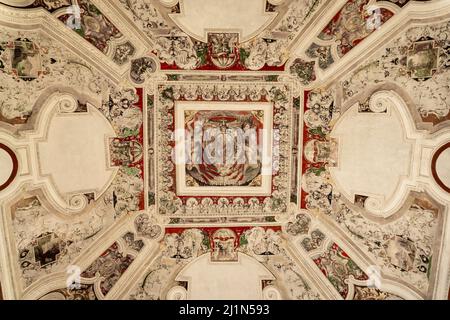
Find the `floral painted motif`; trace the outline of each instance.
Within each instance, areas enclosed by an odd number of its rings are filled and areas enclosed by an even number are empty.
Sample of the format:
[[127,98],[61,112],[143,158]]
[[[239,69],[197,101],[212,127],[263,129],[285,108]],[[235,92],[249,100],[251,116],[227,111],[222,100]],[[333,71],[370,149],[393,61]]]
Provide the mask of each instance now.
[[412,27],[400,36],[390,42],[378,51],[374,57],[369,59],[358,69],[342,81],[343,92],[345,101],[375,85],[383,82],[396,84],[408,93],[413,100],[423,122],[428,122],[436,125],[450,118],[450,89],[447,85],[450,81],[450,41],[447,36],[450,31],[450,22],[445,22],[419,27]]
[[[164,15],[154,5],[150,0],[120,0],[120,4],[128,16],[137,22],[139,28],[150,38],[156,41],[155,54],[160,58],[162,70],[221,70],[244,71],[283,71],[285,62],[288,58],[288,48],[300,30],[312,17],[324,2],[323,0],[300,0],[290,1],[287,12],[273,29],[273,34],[265,34],[245,43],[240,43],[235,34],[228,33],[211,33],[206,43],[195,40],[176,27],[173,27],[171,22],[165,21]],[[276,12],[278,8],[268,2],[265,11]],[[167,12],[179,12],[179,5],[167,10]],[[215,58],[220,53],[220,59]]]
[[169,29],[168,25],[160,13],[153,4],[151,0],[119,0],[120,3],[124,8],[126,12],[132,19],[138,23],[140,28],[150,37],[153,38],[153,32],[159,29]]
[[[326,69],[337,59],[341,58],[362,41],[379,28],[388,20],[393,16],[393,12],[386,9],[367,6],[370,0],[349,0],[322,31],[318,36],[319,40],[331,43],[337,43],[329,46],[325,45],[320,45],[313,43],[306,51],[308,56],[312,58],[319,58],[319,68]],[[331,46],[335,46],[339,57],[333,57],[331,53]]]
[[[89,0],[81,0],[79,2],[81,18],[81,23],[80,28],[75,30],[78,33],[97,48],[104,53],[106,53],[108,49],[108,44],[107,42],[113,38],[119,38],[123,36],[118,29],[101,13],[97,7],[91,4]],[[62,22],[66,22],[71,16],[67,14],[59,17]]]
[[[285,181],[288,179],[290,162],[289,163],[290,142],[289,117],[292,101],[289,97],[290,93],[288,88],[282,85],[268,84],[263,84],[255,86],[223,84],[206,85],[196,84],[175,84],[159,86],[159,99],[157,103],[158,115],[157,125],[163,133],[159,138],[159,148],[158,160],[160,168],[158,170],[159,180],[158,193],[159,191],[158,209],[161,214],[179,215],[194,215],[199,216],[212,213],[217,214],[248,213],[253,214],[272,213],[277,212],[281,213],[286,212],[290,197],[290,191],[286,187]],[[271,177],[272,183],[272,191],[271,196],[228,196],[218,197],[196,196],[182,196],[177,194],[176,187],[176,167],[171,153],[174,146],[173,136],[169,133],[174,131],[175,101],[216,101],[239,102],[269,102],[273,104],[273,132],[277,129],[279,140],[279,154],[284,156],[280,156]]]
[[331,52],[332,49],[330,45],[319,45],[315,43],[312,43],[311,45],[306,51],[307,56],[311,58],[316,58],[318,61],[318,66],[322,69],[326,69],[334,63],[335,61]]
[[153,73],[157,70],[157,66],[156,62],[153,58],[149,57],[143,57],[131,61],[130,76],[131,80],[136,84],[143,84],[148,76]]
[[395,295],[390,293],[381,291],[375,288],[363,287],[356,286],[355,289],[355,294],[353,298],[353,300],[404,300],[398,296]]
[[[436,227],[439,220],[438,209],[425,194],[419,194],[414,197],[413,205],[404,211],[401,217],[391,223],[379,224],[368,219],[356,207],[364,208],[364,197],[357,196],[355,200],[355,207],[350,207],[338,192],[330,175],[329,167],[336,165],[336,146],[330,145],[329,134],[339,116],[339,111],[334,109],[334,97],[328,93],[310,92],[305,95],[305,122],[303,151],[304,150],[301,200],[301,207],[333,218],[358,246],[362,246],[373,258],[382,269],[409,283],[419,290],[425,293],[428,289],[429,281],[428,277],[433,253],[432,249],[436,238]],[[307,250],[316,250],[311,237],[301,244]],[[359,108],[360,112],[385,112],[382,110],[368,110],[362,102]]]
[[265,256],[279,254],[281,249],[280,227],[267,227],[263,228],[245,227],[219,228],[221,227],[203,227],[194,229],[172,228],[166,228],[166,235],[164,239],[168,256],[177,259],[188,259],[210,251],[213,261],[234,261],[237,257],[235,253],[242,250],[251,252],[253,254]]
[[409,3],[410,2],[426,2],[431,0],[376,0],[379,1],[387,1],[395,4],[400,7],[402,7]]
[[65,49],[61,45],[39,32],[33,31],[27,32],[25,39],[21,33],[7,28],[1,28],[0,36],[3,40],[0,44],[0,81],[2,85],[0,89],[2,97],[0,104],[0,121],[13,125],[19,131],[28,121],[37,108],[35,104],[41,94],[50,87],[63,84],[73,89],[83,91],[99,97],[109,90],[111,84],[107,79],[96,72],[83,60]]
[[200,42],[192,39],[186,35],[175,34],[169,37],[157,37],[157,44],[155,52],[161,61],[161,70],[178,70],[182,69],[193,70],[218,70],[241,71],[283,71],[285,63],[287,59],[287,53],[283,41],[274,42],[261,39],[257,39],[238,46],[239,41],[238,34],[226,33],[209,33],[208,39],[208,43]]
[[164,255],[170,258],[179,260],[180,259],[189,259],[197,256],[207,252],[211,248],[211,244],[207,233],[200,229],[166,229],[165,234],[164,240],[165,248]]
[[64,288],[50,292],[41,297],[39,300],[99,300],[95,292],[93,284],[82,284],[78,287],[70,288]]
[[[126,233],[120,240],[121,243],[125,244],[125,248],[120,245],[116,242],[91,264],[81,275],[82,278],[89,279],[93,279],[99,277],[101,294],[105,297],[123,274],[133,262],[137,254],[144,246],[143,240],[134,240],[134,233]],[[125,249],[134,251],[136,253],[126,255],[121,252]]]
[[257,255],[266,256],[279,255],[282,251],[282,242],[280,228],[257,228],[252,228],[245,231],[241,237],[240,242],[241,246],[246,250],[251,252]]
[[319,207],[327,208],[331,202],[332,190],[326,171],[326,166],[333,166],[337,159],[337,145],[328,137],[334,123],[340,114],[335,105],[334,98],[334,91],[326,92],[312,91],[310,92],[305,92],[304,111],[303,152],[302,170],[303,176],[301,198],[301,208],[312,209]]
[[143,147],[144,143],[143,124],[143,89],[139,88],[136,90],[130,88],[120,91],[112,91],[108,100],[103,103],[101,110],[110,121],[119,137],[110,140],[111,166],[120,166],[119,174],[108,191],[107,201],[115,208],[117,217],[126,212],[144,210],[144,166]]
[[337,47],[339,56],[341,57],[347,53],[360,42],[369,35],[376,30],[383,24],[393,16],[392,12],[383,8],[375,9],[367,8],[368,0],[349,0],[340,11],[335,16],[319,35],[318,38],[322,40],[336,40],[340,42]]
[[[143,169],[142,155],[137,154],[133,159],[125,157],[123,153],[117,153],[114,159],[122,168],[114,179],[110,188],[98,199],[94,200],[94,194],[79,195],[84,198],[90,211],[84,215],[72,217],[69,225],[60,213],[56,213],[52,205],[48,203],[45,195],[38,191],[31,190],[29,195],[18,200],[11,209],[14,217],[13,222],[16,240],[16,245],[19,251],[19,263],[23,284],[25,288],[46,274],[63,271],[66,266],[76,257],[106,228],[114,222],[114,212],[116,212],[116,217],[125,212],[142,210],[143,206],[143,179],[141,173]],[[133,119],[142,143],[142,111],[138,105],[133,107],[141,112],[134,115]],[[86,112],[86,104],[79,103],[77,109],[73,112]],[[122,114],[119,110],[111,120],[113,124]],[[125,140],[122,135],[123,140],[117,140],[123,144],[134,140]],[[127,125],[125,121],[120,121],[120,126]],[[130,131],[129,127],[128,130],[116,130],[125,133]],[[138,170],[138,178],[132,171]],[[126,104],[123,98],[121,104]],[[128,169],[132,173],[126,173]]]
[[314,67],[315,65],[315,61],[307,62],[301,59],[297,58],[293,62],[290,67],[290,73],[298,78],[303,85],[307,85],[314,81],[316,78]]
[[295,0],[289,2],[288,10],[282,20],[278,23],[274,29],[275,32],[284,32],[289,33],[289,38],[294,38],[295,35],[299,30],[308,20],[324,1],[322,0]]
[[166,235],[163,241],[165,249],[162,254],[153,264],[142,281],[129,298],[139,300],[156,300],[166,298],[162,295],[171,285],[169,279],[177,274],[185,266],[194,259],[204,254],[210,254],[215,263],[231,261],[236,257],[236,252],[241,252],[254,257],[274,274],[278,280],[276,284],[285,286],[286,299],[315,300],[321,299],[320,295],[304,280],[298,267],[286,251],[281,246],[280,227],[233,227],[225,228],[203,227],[198,229],[170,228],[166,229]]
[[[119,84],[109,80],[103,62],[93,66],[46,35],[46,30],[14,30],[8,25],[0,29],[0,126],[12,134],[27,136],[26,130],[34,130],[42,99],[53,91],[68,92],[78,99],[77,113],[85,113],[92,104],[106,117],[115,132],[115,137],[108,140],[105,159],[118,170],[108,189],[96,199],[94,193],[83,194],[88,206],[80,214],[66,215],[55,210],[42,191],[24,184],[19,195],[1,207],[11,222],[11,248],[16,249],[13,273],[19,275],[17,297],[34,293],[32,289],[51,274],[63,274],[74,261],[83,261],[82,283],[78,287],[61,288],[45,294],[41,299],[93,300],[114,297],[137,299],[165,299],[168,289],[175,285],[187,288],[188,282],[174,280],[183,268],[203,255],[215,264],[234,263],[244,254],[269,270],[275,279],[262,281],[262,288],[275,286],[284,299],[323,299],[316,287],[324,285],[307,278],[305,268],[311,267],[319,278],[323,273],[342,298],[361,300],[385,300],[400,299],[396,295],[363,285],[369,277],[351,251],[356,248],[366,253],[359,257],[380,267],[383,275],[403,283],[418,294],[428,298],[433,287],[443,215],[441,207],[424,193],[413,193],[395,218],[379,223],[368,218],[364,206],[365,196],[357,195],[353,204],[341,196],[328,168],[338,165],[338,141],[329,137],[343,106],[357,95],[371,90],[382,81],[396,83],[411,96],[423,121],[438,125],[450,119],[449,83],[450,51],[448,22],[413,27],[383,47],[360,67],[328,87],[305,92],[323,71],[347,54],[394,15],[388,9],[368,9],[373,0],[349,0],[303,53],[293,46],[311,21],[317,22],[330,2],[319,0],[294,0],[275,5],[268,0],[265,11],[279,15],[263,33],[242,44],[236,31],[210,30],[205,43],[194,39],[168,20],[168,14],[183,12],[182,2],[169,8],[153,0],[120,0],[104,13],[89,0],[36,0],[29,8],[42,7],[51,13],[46,15],[68,23],[73,2],[80,4],[80,24],[75,31],[93,46],[94,59],[116,64],[123,79]],[[226,108],[217,112],[205,109],[185,112],[184,128],[193,124],[188,121],[200,119],[213,128],[240,127],[262,128],[268,112],[275,139],[271,147],[279,157],[274,159],[269,191],[261,195],[186,195],[177,190],[177,169],[173,159],[176,108],[180,101],[197,103],[266,104],[271,110],[232,111]],[[262,166],[259,158],[256,166],[247,168],[203,166],[198,174],[197,167],[183,167],[186,182],[194,187],[260,187]],[[119,30],[116,15],[141,29],[136,35],[142,42],[139,46]],[[99,257],[84,256],[100,238],[110,245]],[[117,238],[106,235],[117,222],[135,229]],[[130,273],[146,268],[142,277],[128,293],[121,292],[120,283],[138,280]],[[377,112],[388,114],[388,109],[375,110],[366,101],[359,101],[359,112],[376,117]],[[348,241],[345,253],[333,240],[334,231]],[[401,8],[410,0],[387,0]],[[132,264],[154,249],[145,261],[139,266]],[[300,266],[299,259],[308,257],[313,260]],[[216,174],[220,168],[229,174]]]
[[103,228],[103,217],[99,211],[95,214],[91,214],[87,220],[75,219],[69,226],[65,221],[54,214],[44,206],[39,196],[30,196],[19,199],[11,208],[14,215],[13,223],[15,234],[15,240],[18,251],[20,270],[24,287],[28,286],[41,277],[47,274],[64,271],[71,261],[80,254],[82,250],[92,243],[96,236]]
[[146,214],[141,214],[136,217],[136,218],[134,222],[135,228],[137,232],[137,235],[143,237],[147,238],[152,239],[158,238],[162,233],[163,232],[162,227],[154,223],[152,223],[151,218]]
[[319,230],[313,230],[310,237],[304,238],[301,243],[302,247],[307,251],[310,251],[315,250],[321,247],[326,237],[324,233],[323,233]]
[[303,234],[307,234],[309,230],[310,226],[311,220],[306,214],[299,214],[295,217],[295,221],[287,223],[286,232],[291,235],[293,236],[297,236]]
[[[116,26],[89,0],[79,0],[77,9],[80,13],[80,21],[76,23],[72,23],[75,13],[62,14],[57,18],[65,23],[82,37],[106,55],[112,52],[111,58],[119,65],[121,65],[128,61],[130,57],[134,55],[135,49],[133,45],[128,41],[124,41],[124,36]],[[116,46],[112,45],[115,42],[121,42]]]
[[288,58],[287,49],[287,42],[282,40],[275,41],[263,39],[255,39],[252,41],[247,42],[240,47],[240,59],[242,63],[248,70],[275,71],[284,71],[284,64]]
[[349,291],[346,281],[350,276],[357,280],[368,280],[368,276],[356,265],[356,263],[335,243],[323,254],[313,260],[322,272],[333,285],[341,295],[345,299]]

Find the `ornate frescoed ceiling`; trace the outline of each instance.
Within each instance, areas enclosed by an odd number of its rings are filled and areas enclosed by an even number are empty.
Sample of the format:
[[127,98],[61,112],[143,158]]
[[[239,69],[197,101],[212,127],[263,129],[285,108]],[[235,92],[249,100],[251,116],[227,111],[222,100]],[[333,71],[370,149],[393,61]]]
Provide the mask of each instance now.
[[[83,299],[87,300],[230,299],[364,300],[447,299],[450,279],[450,0],[357,0],[0,0],[0,280],[3,299]],[[259,132],[241,139],[235,132]]]

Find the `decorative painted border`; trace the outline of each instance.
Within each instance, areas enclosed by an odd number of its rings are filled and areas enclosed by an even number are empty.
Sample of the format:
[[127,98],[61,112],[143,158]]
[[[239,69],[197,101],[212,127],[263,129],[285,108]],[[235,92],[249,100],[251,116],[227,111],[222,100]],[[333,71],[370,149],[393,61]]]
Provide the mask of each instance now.
[[[194,83],[159,84],[158,91],[158,97],[156,103],[157,115],[155,125],[160,131],[165,132],[155,141],[159,145],[158,160],[158,198],[156,202],[158,210],[161,214],[180,215],[184,217],[191,216],[186,210],[186,202],[194,196],[176,196],[175,167],[171,157],[175,141],[171,141],[171,133],[175,128],[174,118],[175,102],[182,100],[191,101],[254,102],[270,102],[274,104],[273,111],[273,129],[278,129],[279,133],[278,145],[272,145],[280,150],[278,163],[273,162],[279,170],[272,178],[272,193],[270,197],[251,196],[253,195],[238,197],[234,196],[212,197],[205,195],[200,195],[195,198],[196,205],[201,204],[201,210],[197,209],[193,216],[198,216],[223,214],[228,216],[232,215],[259,214],[269,213],[273,214],[286,212],[290,199],[290,183],[289,179],[290,169],[291,148],[292,106],[293,102],[290,85],[276,83],[260,83],[252,84],[220,83],[204,84]],[[224,212],[213,212],[212,206],[218,206],[218,200],[226,202]],[[287,189],[279,189],[286,182]]]

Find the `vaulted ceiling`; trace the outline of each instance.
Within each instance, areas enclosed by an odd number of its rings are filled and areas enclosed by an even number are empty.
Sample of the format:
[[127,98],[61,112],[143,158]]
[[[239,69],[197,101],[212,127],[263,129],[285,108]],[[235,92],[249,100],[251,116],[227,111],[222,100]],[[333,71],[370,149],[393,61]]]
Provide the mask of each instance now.
[[[450,243],[450,0],[355,0],[0,0],[0,280],[3,299],[264,299],[337,300],[446,299],[449,287]],[[242,149],[234,144],[240,131],[247,130],[261,134],[244,138]],[[232,141],[232,149],[216,143]],[[215,161],[231,154],[226,163]]]

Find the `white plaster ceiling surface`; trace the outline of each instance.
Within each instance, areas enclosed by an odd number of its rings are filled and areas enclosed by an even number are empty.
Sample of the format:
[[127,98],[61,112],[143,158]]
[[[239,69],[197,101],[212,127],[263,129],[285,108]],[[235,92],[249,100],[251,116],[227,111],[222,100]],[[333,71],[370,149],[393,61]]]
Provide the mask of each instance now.
[[170,299],[252,299],[343,300],[444,299],[448,298],[450,257],[450,86],[450,2],[446,0],[415,1],[411,0],[247,0],[118,0],[0,0],[0,283],[4,299],[85,300],[122,299],[147,300]]
[[206,0],[189,0],[183,1],[180,13],[170,14],[170,18],[184,31],[193,37],[199,40],[207,41],[206,32],[209,30],[221,29],[226,30],[239,30],[243,41],[247,40],[261,32],[273,21],[277,14],[275,13],[267,13],[265,10],[266,1],[254,0],[243,1],[235,0],[226,0],[217,2]]

